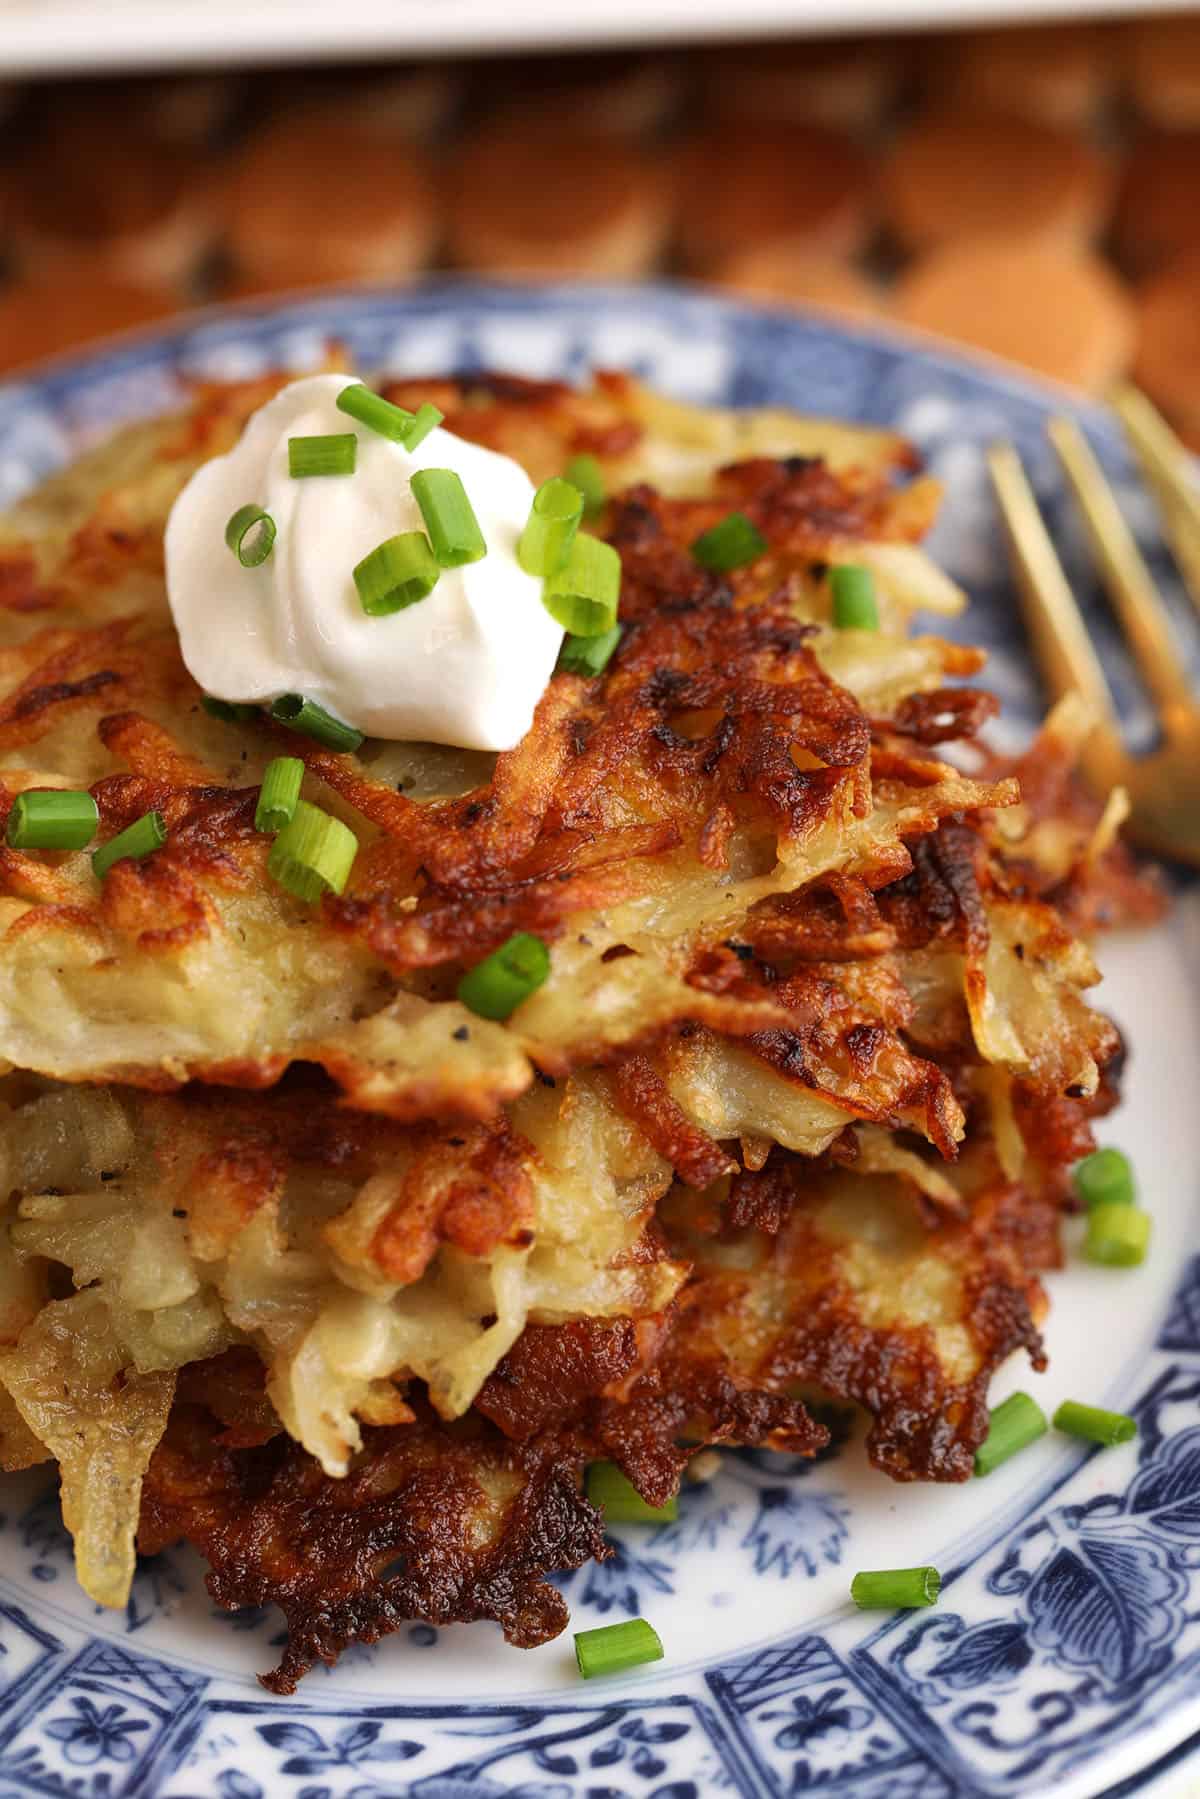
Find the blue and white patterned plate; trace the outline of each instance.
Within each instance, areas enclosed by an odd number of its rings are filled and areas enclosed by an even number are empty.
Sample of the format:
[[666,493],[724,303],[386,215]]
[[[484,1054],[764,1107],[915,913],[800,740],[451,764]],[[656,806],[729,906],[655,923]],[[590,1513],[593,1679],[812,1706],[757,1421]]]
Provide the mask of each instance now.
[[[842,1442],[815,1465],[764,1453],[729,1455],[713,1483],[686,1488],[677,1525],[623,1533],[617,1558],[566,1580],[578,1625],[648,1614],[665,1640],[667,1659],[637,1681],[580,1685],[568,1638],[526,1654],[506,1648],[495,1627],[414,1628],[310,1678],[292,1700],[270,1699],[252,1677],[273,1660],[279,1617],[214,1612],[192,1556],[170,1551],[141,1567],[125,1614],[102,1613],[77,1592],[56,1503],[32,1476],[7,1481],[0,1500],[0,1799],[31,1794],[192,1799],[687,1799],[726,1793],[754,1799],[829,1793],[843,1799],[951,1799],[954,1795],[1085,1796],[1141,1791],[1200,1742],[1200,1258],[1190,1255],[1200,1163],[1200,917],[1189,897],[1160,931],[1106,946],[1102,999],[1133,1042],[1127,1102],[1109,1132],[1133,1153],[1156,1224],[1151,1258],[1136,1274],[1075,1265],[1051,1281],[1050,1372],[1004,1371],[1050,1406],[1068,1395],[1136,1412],[1137,1442],[1101,1453],[1052,1435],[987,1480],[959,1488],[896,1487],[867,1467],[858,1441]],[[185,373],[230,376],[311,364],[335,334],[364,368],[427,372],[483,366],[581,378],[592,365],[627,366],[678,397],[728,404],[767,402],[897,426],[915,439],[950,490],[934,548],[975,599],[963,631],[992,650],[992,679],[1017,725],[1030,727],[1040,710],[987,488],[981,451],[997,435],[1017,441],[1092,612],[1101,653],[1134,736],[1148,733],[1144,703],[1088,582],[1082,544],[1042,435],[1050,409],[1071,404],[1007,371],[899,340],[666,288],[540,290],[445,284],[397,297],[338,295],[268,309],[207,315],[0,389],[0,505],[118,421],[170,407]],[[853,1569],[930,1561],[943,1569],[942,1603],[928,1613],[862,1617],[847,1604]],[[1079,413],[1140,531],[1153,528],[1110,425],[1084,408]]]

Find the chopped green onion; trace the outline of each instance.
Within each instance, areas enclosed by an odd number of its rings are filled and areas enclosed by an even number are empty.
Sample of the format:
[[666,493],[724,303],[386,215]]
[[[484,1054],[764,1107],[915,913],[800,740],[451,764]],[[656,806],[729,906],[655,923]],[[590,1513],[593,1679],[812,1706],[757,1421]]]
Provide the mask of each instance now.
[[444,415],[439,408],[427,402],[420,405],[403,441],[405,448],[411,452],[416,450],[419,446],[443,420]]
[[339,393],[336,402],[337,408],[374,432],[391,441],[407,445],[407,436],[415,422],[415,414],[388,401],[361,383],[348,385]]
[[115,862],[124,859],[140,859],[162,846],[167,841],[167,830],[162,814],[155,810],[146,813],[95,852],[92,857],[93,870],[97,878],[102,880]]
[[276,538],[276,526],[272,516],[259,506],[250,503],[236,510],[228,521],[225,532],[225,542],[244,568],[258,567],[269,557]]
[[289,475],[294,478],[326,476],[345,476],[353,473],[356,467],[357,437],[352,432],[345,433],[290,437],[288,441]]
[[22,792],[14,800],[8,816],[6,836],[8,846],[20,850],[36,849],[75,850],[85,847],[95,835],[99,820],[97,805],[90,793],[83,790],[35,791]]
[[268,869],[273,878],[293,895],[307,902],[314,902],[328,892],[339,894],[343,891],[357,853],[358,843],[354,834],[341,820],[302,800],[298,800],[292,818],[277,835],[268,857]]
[[285,694],[275,701],[269,710],[271,718],[288,728],[313,738],[328,747],[340,751],[354,751],[364,742],[364,734],[339,720],[317,703],[297,694]]
[[339,393],[336,403],[338,408],[374,432],[401,445],[412,453],[445,416],[438,407],[424,402],[414,413],[387,400],[359,382],[348,386]]
[[1105,1205],[1133,1204],[1135,1200],[1134,1178],[1131,1165],[1127,1157],[1118,1149],[1106,1146],[1082,1159],[1075,1167],[1073,1177],[1077,1192],[1090,1209]]
[[277,757],[270,762],[265,771],[255,815],[255,829],[260,832],[279,833],[294,815],[299,798],[304,769],[302,759],[289,757]]
[[767,541],[743,512],[735,511],[696,538],[691,547],[692,557],[704,567],[714,572],[727,572],[751,563],[768,549]]
[[977,1450],[974,1459],[974,1471],[977,1476],[987,1475],[1022,1449],[1041,1437],[1049,1428],[1044,1413],[1034,1400],[1023,1391],[1012,1395],[990,1411],[988,1434]]
[[579,490],[583,498],[585,516],[592,517],[601,511],[606,503],[607,495],[605,478],[597,458],[591,453],[581,453],[571,458],[564,471],[564,479]]
[[553,477],[542,484],[533,500],[530,516],[517,545],[517,559],[523,570],[530,575],[543,576],[555,574],[565,563],[583,513],[583,498],[578,488],[560,477]]
[[1134,1205],[1122,1203],[1105,1203],[1097,1206],[1089,1212],[1085,1249],[1088,1260],[1111,1266],[1136,1266],[1145,1260],[1151,1229],[1150,1214]]
[[1063,1401],[1052,1418],[1055,1429],[1107,1446],[1112,1446],[1129,1441],[1137,1435],[1136,1419],[1128,1415],[1072,1401]]
[[621,1470],[613,1462],[598,1462],[590,1465],[586,1472],[585,1488],[587,1497],[592,1504],[603,1510],[606,1524],[629,1522],[658,1524],[675,1521],[678,1517],[678,1498],[673,1497],[660,1507],[651,1506],[644,1500]]
[[261,717],[261,708],[254,704],[228,702],[206,694],[201,697],[202,708],[211,716],[225,722],[247,722]]
[[616,622],[621,582],[621,561],[618,552],[604,541],[580,532],[573,542],[564,568],[544,580],[542,598],[547,611],[567,631],[578,637],[596,637],[611,631]]
[[906,1609],[933,1605],[938,1601],[941,1585],[940,1572],[932,1566],[914,1568],[860,1572],[853,1577],[850,1589],[852,1600],[861,1609]]
[[832,609],[834,626],[840,630],[878,631],[879,618],[873,577],[869,569],[856,565],[839,565],[831,570]]
[[444,568],[457,567],[480,560],[487,554],[487,546],[459,474],[449,469],[422,469],[412,476],[411,488],[420,508],[437,562]]
[[610,660],[623,634],[623,627],[618,623],[609,630],[593,637],[581,637],[569,635],[564,639],[556,665],[558,670],[592,678],[602,673]]
[[428,596],[440,578],[441,569],[425,534],[419,531],[398,534],[379,545],[354,567],[353,576],[363,611],[370,616],[389,615],[418,602]]
[[575,1633],[574,1640],[578,1669],[584,1680],[621,1672],[663,1658],[663,1646],[657,1633],[646,1620],[639,1618]]
[[457,998],[477,1015],[497,1021],[506,1020],[522,1002],[544,983],[550,971],[549,951],[541,938],[529,933],[517,933],[463,976],[457,987]]

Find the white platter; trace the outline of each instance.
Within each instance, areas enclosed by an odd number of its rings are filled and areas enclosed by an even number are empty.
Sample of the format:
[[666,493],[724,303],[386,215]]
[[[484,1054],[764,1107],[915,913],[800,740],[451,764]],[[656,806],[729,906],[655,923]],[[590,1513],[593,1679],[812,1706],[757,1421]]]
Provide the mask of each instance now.
[[0,76],[65,71],[102,71],[297,62],[318,59],[487,54],[507,50],[559,49],[744,37],[883,31],[1084,17],[1129,16],[1157,10],[1180,10],[1175,0],[809,0],[589,0],[586,6],[549,5],[548,0],[347,0],[339,6],[324,0],[160,0],[0,0]]
[[[868,1469],[857,1437],[812,1464],[759,1452],[727,1455],[714,1482],[685,1489],[679,1524],[620,1533],[620,1556],[565,1579],[577,1628],[644,1612],[660,1628],[668,1656],[643,1677],[580,1685],[567,1637],[525,1654],[504,1647],[494,1627],[410,1628],[275,1699],[253,1681],[277,1657],[278,1615],[215,1613],[194,1558],[172,1549],[142,1565],[125,1613],[100,1612],[77,1590],[55,1496],[34,1477],[0,1482],[0,1799],[690,1799],[1170,1799],[1196,1789],[1200,1735],[1200,1264],[1196,1229],[1200,1158],[1200,893],[1194,886],[1160,929],[1103,945],[1100,1003],[1118,1019],[1132,1048],[1123,1106],[1101,1133],[1130,1150],[1156,1227],[1148,1264],[1134,1273],[1088,1267],[1076,1255],[1052,1281],[1048,1372],[1006,1366],[994,1394],[1024,1385],[1047,1408],[1070,1396],[1136,1413],[1139,1439],[1106,1452],[1052,1434],[986,1481],[955,1488],[896,1487]],[[1017,441],[1080,589],[1086,564],[1043,427],[1064,399],[1002,370],[893,338],[666,288],[541,290],[443,284],[401,296],[348,294],[195,318],[0,388],[0,506],[115,423],[171,406],[186,374],[232,377],[311,364],[335,335],[365,370],[504,367],[525,375],[582,377],[591,365],[627,365],[681,398],[736,404],[777,403],[895,425],[913,437],[949,491],[936,549],[973,595],[961,632],[991,649],[989,680],[1018,729],[1029,730],[1041,710],[987,489],[983,450],[998,435]],[[853,1569],[930,1560],[944,1573],[942,1603],[925,1614],[858,1615],[846,1598]],[[1148,520],[1112,423],[1084,405],[1076,410],[1140,530]],[[1089,621],[1127,726],[1147,724],[1102,611],[1089,596]]]

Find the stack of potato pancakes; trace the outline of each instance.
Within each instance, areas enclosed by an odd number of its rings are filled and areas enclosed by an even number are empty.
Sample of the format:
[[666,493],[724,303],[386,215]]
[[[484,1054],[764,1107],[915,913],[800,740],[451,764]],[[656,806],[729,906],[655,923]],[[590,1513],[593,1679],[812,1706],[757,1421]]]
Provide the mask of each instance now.
[[[181,661],[162,579],[163,523],[196,464],[226,449],[283,379],[198,389],[188,414],[128,429],[0,520],[0,821],[24,788],[90,788],[107,838],[152,808],[167,821],[166,846],[96,878],[88,854],[0,849],[0,1152],[0,1464],[58,1463],[81,1584],[100,1602],[123,1604],[136,1554],[187,1537],[207,1559],[220,1605],[278,1604],[290,1628],[274,1689],[409,1620],[493,1619],[522,1647],[562,1630],[567,1607],[545,1576],[605,1553],[602,1523],[581,1488],[588,1462],[614,1460],[649,1502],[661,1505],[704,1443],[820,1451],[830,1401],[862,1408],[872,1460],[893,1479],[964,1480],[986,1426],[990,1374],[1018,1346],[1039,1360],[1040,1271],[1056,1266],[1071,1165],[1092,1146],[1089,1119],[1113,1103],[1118,1034],[1082,997],[1096,975],[1085,936],[1102,924],[1154,915],[1158,899],[1115,843],[1119,798],[1101,814],[1080,798],[1070,772],[1087,720],[1061,707],[1021,762],[1008,766],[974,741],[995,704],[965,680],[983,656],[909,626],[913,611],[957,612],[963,597],[918,548],[938,497],[899,438],[775,413],[700,413],[610,374],[587,392],[500,376],[392,383],[389,399],[441,406],[449,429],[510,453],[540,482],[582,451],[599,459],[610,497],[593,527],[621,552],[623,640],[601,677],[556,674],[521,745],[502,755],[372,741],[341,754],[269,722],[211,717]],[[264,768],[279,753],[305,758],[305,793],[351,826],[361,845],[346,893],[307,905],[272,880],[254,811]],[[477,1016],[454,996],[463,973],[518,931],[550,947],[550,978],[502,1024]],[[753,521],[768,550],[728,575],[701,566],[690,546],[734,509]],[[851,563],[873,574],[880,629],[832,627],[829,569]]]

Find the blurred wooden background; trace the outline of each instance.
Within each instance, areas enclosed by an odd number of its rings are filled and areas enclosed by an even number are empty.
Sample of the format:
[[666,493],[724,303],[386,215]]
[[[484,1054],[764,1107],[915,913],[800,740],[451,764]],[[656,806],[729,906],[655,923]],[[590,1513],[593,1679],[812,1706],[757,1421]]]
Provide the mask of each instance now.
[[638,278],[665,271],[783,303],[821,306],[858,318],[884,317],[963,341],[1094,391],[1131,371],[1192,441],[1200,442],[1200,15],[1160,15],[1127,22],[993,29],[934,37],[770,43],[446,64],[44,81],[0,89],[0,368],[7,370],[192,304],[350,282],[404,283],[431,269],[456,268],[505,276]]

